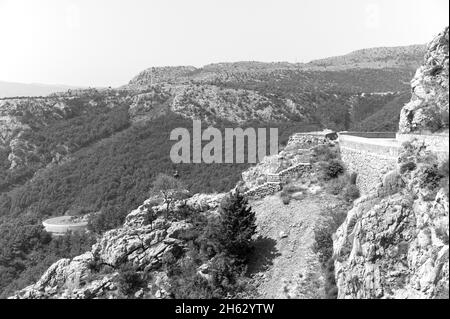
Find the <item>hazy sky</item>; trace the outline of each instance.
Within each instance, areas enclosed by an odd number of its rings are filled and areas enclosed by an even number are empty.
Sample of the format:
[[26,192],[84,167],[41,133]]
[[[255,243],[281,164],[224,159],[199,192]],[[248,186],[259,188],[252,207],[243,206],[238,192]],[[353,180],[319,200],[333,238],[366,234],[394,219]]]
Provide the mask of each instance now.
[[200,66],[215,62],[227,62],[244,60],[306,62],[313,59],[348,53],[352,50],[369,47],[406,45],[428,42],[448,24],[448,0],[173,0],[0,0],[0,80],[6,81],[52,83],[89,86],[116,86],[124,84],[140,71],[151,66],[176,65],[189,65]]

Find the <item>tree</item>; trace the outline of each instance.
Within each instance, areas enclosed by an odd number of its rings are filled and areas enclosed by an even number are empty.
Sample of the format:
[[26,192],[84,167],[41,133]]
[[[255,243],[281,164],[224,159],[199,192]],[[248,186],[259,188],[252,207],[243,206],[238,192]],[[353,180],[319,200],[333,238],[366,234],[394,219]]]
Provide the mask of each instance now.
[[221,221],[218,232],[220,241],[227,254],[241,261],[245,261],[246,257],[251,249],[252,236],[256,233],[256,219],[255,214],[249,206],[248,201],[240,192],[234,192],[221,204],[220,213]]
[[160,173],[156,178],[153,184],[152,192],[160,194],[163,197],[166,204],[166,213],[168,214],[172,202],[182,197],[183,190],[185,190],[185,187],[182,182],[175,178],[171,176]]

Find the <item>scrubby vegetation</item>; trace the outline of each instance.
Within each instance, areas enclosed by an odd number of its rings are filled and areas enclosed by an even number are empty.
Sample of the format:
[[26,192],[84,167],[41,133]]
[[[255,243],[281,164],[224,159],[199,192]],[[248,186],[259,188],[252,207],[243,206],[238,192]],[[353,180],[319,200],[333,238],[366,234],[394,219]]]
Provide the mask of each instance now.
[[325,276],[325,294],[326,298],[335,299],[337,296],[337,289],[334,274],[333,243],[333,235],[346,218],[347,212],[350,208],[349,205],[340,205],[342,206],[329,207],[322,212],[322,222],[316,225],[314,232],[314,238],[313,251],[317,254]]
[[304,192],[307,190],[303,187],[298,185],[296,185],[292,182],[288,181],[283,187],[281,193],[280,191],[280,196],[282,200],[283,204],[288,205],[294,197],[296,199],[300,199],[300,198],[299,194]]
[[241,296],[245,293],[251,293],[252,289],[245,275],[246,269],[247,257],[253,248],[252,238],[256,231],[255,215],[245,198],[240,193],[233,193],[221,204],[219,217],[211,216],[207,217],[195,212],[187,219],[196,226],[180,235],[187,243],[188,249],[183,258],[167,258],[164,265],[170,280],[170,292],[173,298],[225,298]]
[[118,278],[116,279],[120,293],[121,293],[125,296],[130,296],[134,294],[137,290],[145,286],[147,280],[149,280],[148,276],[146,276],[142,273],[137,272],[137,269],[132,265],[128,263],[124,263],[120,268],[118,272]]
[[441,187],[443,187],[448,197],[449,193],[449,159],[447,158],[439,167],[439,173],[442,178],[440,183]]
[[339,160],[337,159],[333,159],[328,162],[322,162],[320,166],[321,166],[322,172],[322,176],[325,180],[329,180],[334,179],[338,177],[343,174],[344,174],[345,170],[343,163]]
[[24,217],[19,220],[15,219],[8,222],[3,222],[0,226],[0,289],[1,291],[0,298],[6,298],[15,291],[37,281],[45,270],[53,263],[62,258],[70,258],[81,254],[89,250],[95,241],[94,235],[75,233],[53,238],[45,231],[38,221],[28,217]]

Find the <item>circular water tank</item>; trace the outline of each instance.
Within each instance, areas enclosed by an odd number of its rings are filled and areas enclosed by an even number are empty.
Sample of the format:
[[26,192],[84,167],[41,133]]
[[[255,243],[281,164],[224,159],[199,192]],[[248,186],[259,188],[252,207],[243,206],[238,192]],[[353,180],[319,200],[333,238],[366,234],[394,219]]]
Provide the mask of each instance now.
[[86,230],[88,225],[87,218],[68,216],[62,216],[58,217],[51,218],[46,220],[42,223],[46,231],[54,235],[63,235],[68,232],[82,232]]

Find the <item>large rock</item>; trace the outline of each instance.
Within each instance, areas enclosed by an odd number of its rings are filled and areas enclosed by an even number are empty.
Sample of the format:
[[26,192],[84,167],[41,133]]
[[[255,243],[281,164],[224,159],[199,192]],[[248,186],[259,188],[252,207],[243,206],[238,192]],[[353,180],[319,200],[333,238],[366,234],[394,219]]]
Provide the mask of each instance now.
[[425,56],[424,63],[417,71],[411,83],[412,89],[412,97],[410,102],[402,108],[399,126],[399,130],[403,133],[427,131],[431,132],[448,129],[449,104],[448,100],[449,88],[449,27],[439,34],[428,46],[428,50]]

